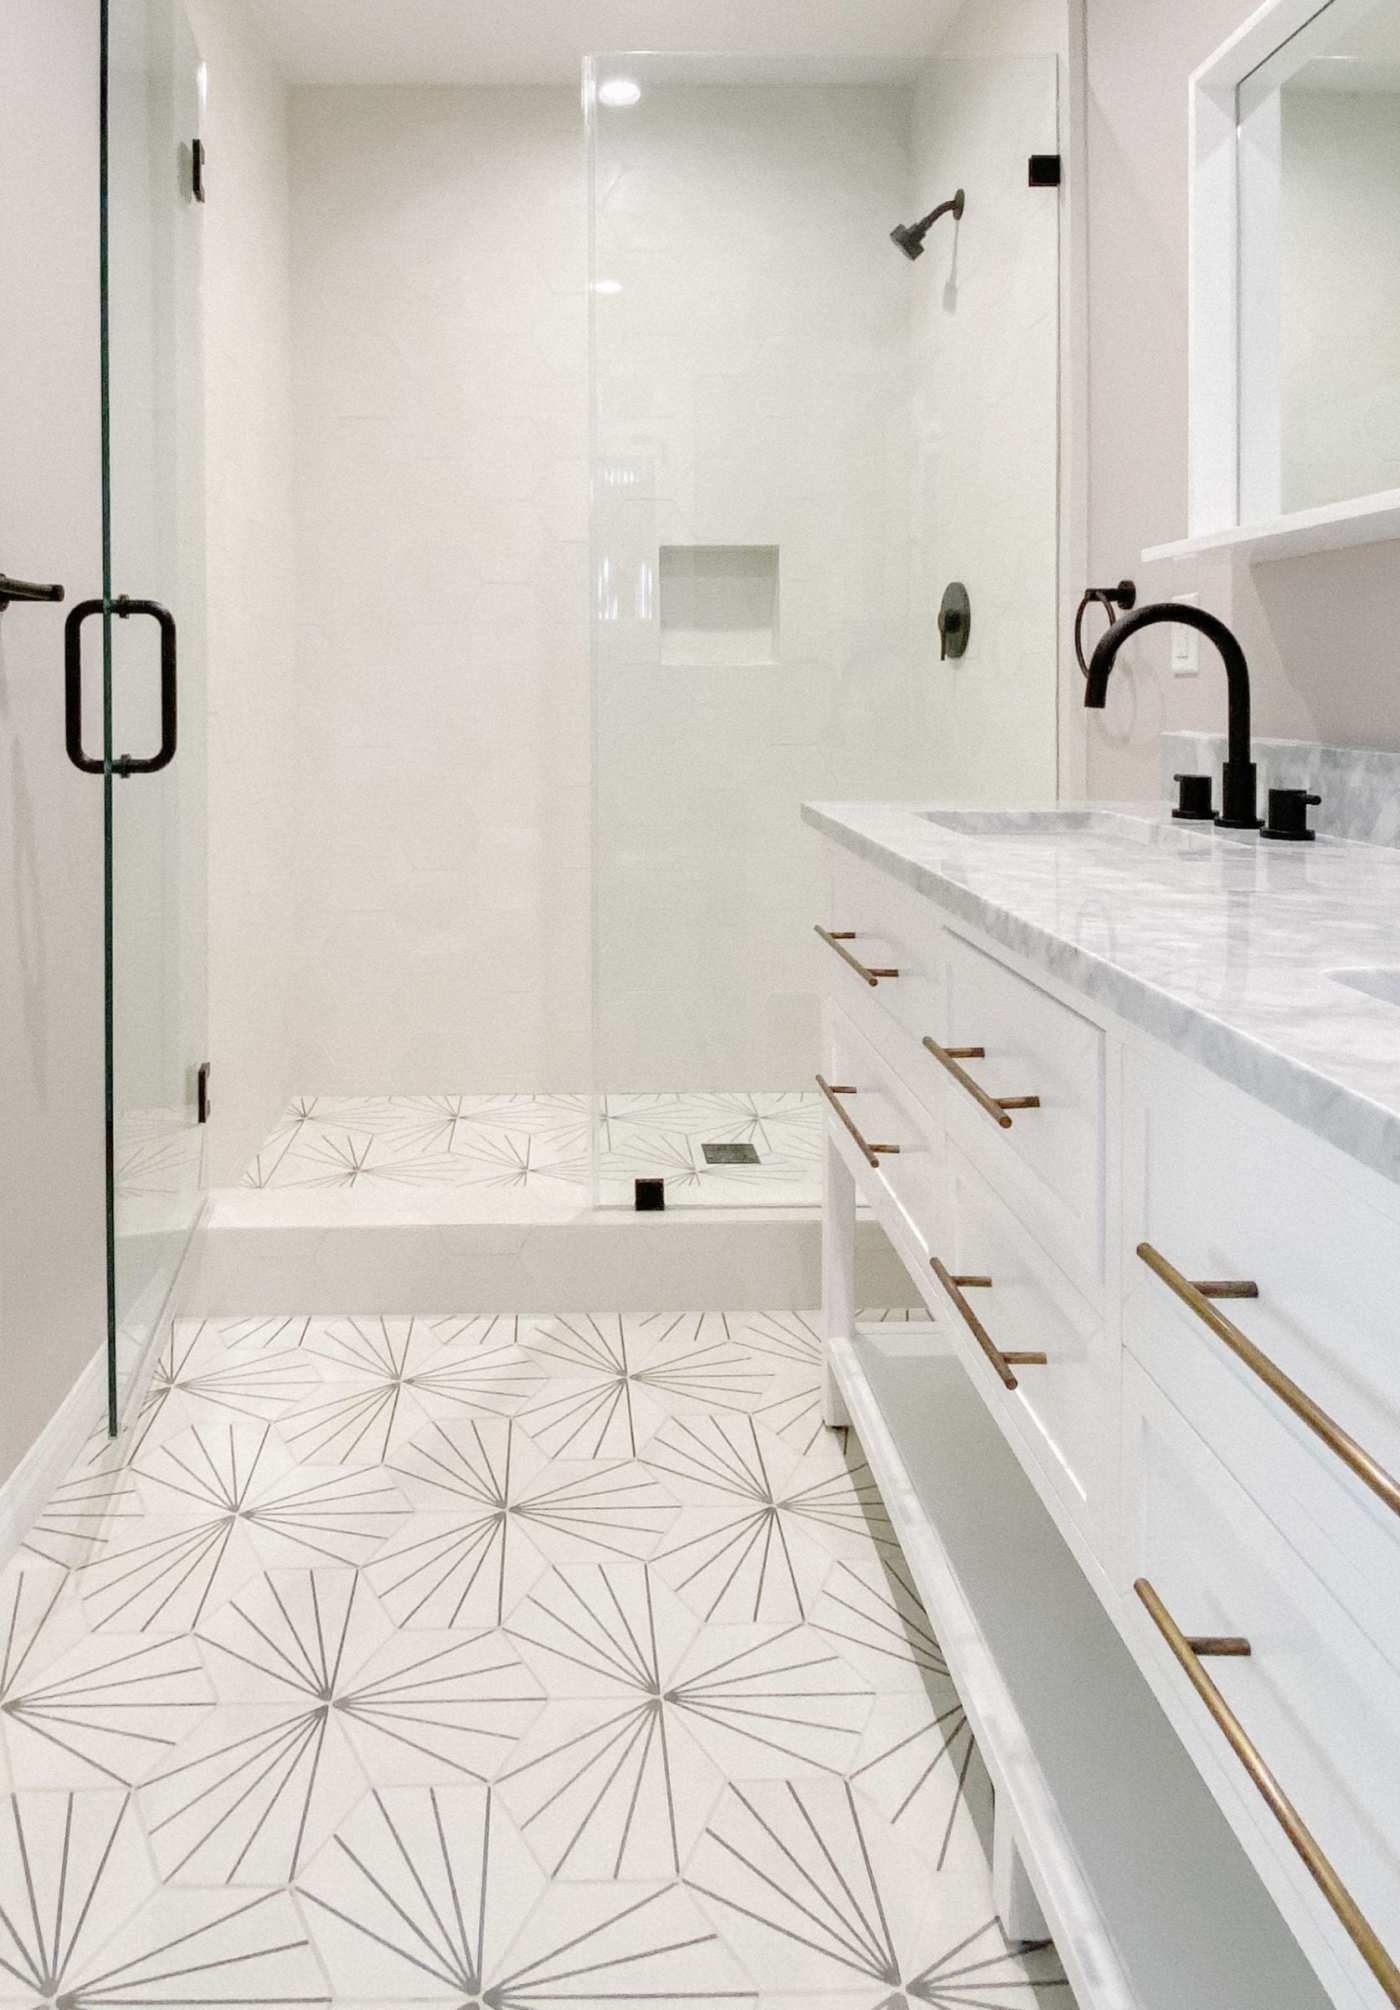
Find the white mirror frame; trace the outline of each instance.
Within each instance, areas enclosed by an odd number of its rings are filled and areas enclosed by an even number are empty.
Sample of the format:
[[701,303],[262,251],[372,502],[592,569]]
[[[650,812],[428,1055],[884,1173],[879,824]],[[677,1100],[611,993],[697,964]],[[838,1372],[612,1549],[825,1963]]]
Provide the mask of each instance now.
[[[1277,89],[1313,53],[1300,31],[1323,11],[1340,26],[1371,11],[1372,0],[1267,0],[1189,79],[1190,257],[1189,537],[1143,551],[1145,561],[1183,557],[1218,548],[1260,561],[1400,537],[1400,490],[1389,490],[1287,515],[1278,512],[1279,430],[1277,317],[1257,295],[1241,297],[1242,245],[1246,222],[1255,241],[1278,240],[1280,151]],[[1267,65],[1267,78],[1241,107],[1240,86]],[[1248,458],[1250,488],[1243,493],[1241,461]],[[1247,375],[1240,366],[1246,346],[1253,366]],[[1251,451],[1242,457],[1241,440],[1248,437]]]

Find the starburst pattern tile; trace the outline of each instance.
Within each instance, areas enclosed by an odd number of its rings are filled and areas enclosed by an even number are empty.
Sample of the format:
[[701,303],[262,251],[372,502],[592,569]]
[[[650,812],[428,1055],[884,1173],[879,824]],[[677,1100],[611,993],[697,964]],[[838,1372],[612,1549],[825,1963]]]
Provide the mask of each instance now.
[[[0,1582],[0,2008],[291,2005],[600,2010],[825,2004],[828,2010],[1073,2010],[1054,1952],[1008,1948],[995,1919],[987,1860],[990,1788],[956,1690],[854,1439],[821,1425],[816,1322],[784,1314],[237,1318],[179,1323],[168,1332],[126,1433],[114,1447],[96,1432]],[[388,1098],[359,1112],[374,1148],[464,1158],[490,1135],[567,1155],[590,1116],[580,1098]],[[725,1096],[692,1114],[706,1136],[771,1145],[790,1117]],[[632,1098],[612,1116],[662,1137],[681,1135],[675,1098]],[[345,1112],[306,1106],[277,1142],[290,1148]]]
[[[290,1105],[244,1174],[244,1185],[267,1189],[297,1188],[349,1195],[476,1195],[490,1219],[506,1204],[523,1218],[588,1205],[593,1190],[595,1135],[599,1200],[610,1206],[630,1205],[636,1177],[661,1177],[675,1205],[818,1205],[822,1101],[813,1091],[760,1093],[557,1095],[438,1095],[349,1098],[301,1097]],[[707,1144],[751,1144],[758,1162],[745,1166],[710,1165],[702,1148]]]
[[520,1417],[523,1427],[556,1457],[632,1457],[674,1410],[747,1412],[760,1402],[773,1380],[772,1374],[735,1330],[733,1316],[713,1313],[654,1317],[579,1315],[542,1321],[526,1343],[531,1353],[549,1372],[549,1378]]
[[307,1400],[322,1386],[319,1364],[288,1335],[257,1348],[240,1349],[227,1345],[221,1324],[211,1321],[177,1320],[156,1354],[153,1369],[135,1421],[132,1454],[187,1425],[224,1420],[270,1422]]
[[893,1551],[896,1543],[871,1473],[857,1451],[840,1449],[829,1439],[803,1456],[754,1419],[712,1416],[672,1418],[647,1446],[646,1463],[690,1508],[681,1526],[660,1550],[654,1567],[707,1622],[791,1623],[808,1617],[830,1572],[833,1554]]
[[94,1561],[125,1533],[133,1533],[145,1516],[138,1485],[129,1468],[127,1445],[110,1443],[105,1428],[97,1426],[71,1470],[25,1536],[24,1555],[71,1567]]
[[311,1332],[299,1353],[319,1368],[322,1379],[282,1420],[282,1436],[297,1459],[309,1463],[380,1464],[433,1416],[508,1415],[528,1399],[542,1380],[541,1371],[503,1324],[500,1330],[448,1339],[441,1321],[378,1318],[329,1322]]
[[981,1880],[930,1877],[926,1858],[870,1807],[848,1781],[787,1781],[732,1786],[690,1862],[688,1881],[753,1971],[787,1973],[786,1987],[820,1992],[862,1986],[851,2002],[876,2010],[903,2002],[936,2006],[940,2010],[977,2002],[990,2010],[1036,2010],[1070,2003],[1069,1990],[1052,1952],[1014,1950],[1005,1939]]
[[879,1555],[842,1558],[828,1575],[813,1617],[815,1625],[867,1672],[878,1689],[900,1689],[926,1692],[948,1678],[947,1666],[902,1555],[884,1548]]
[[508,1631],[556,1697],[500,1781],[502,1796],[551,1876],[634,1878],[655,1876],[659,1866],[678,1877],[726,1778],[845,1771],[874,1700],[869,1687],[819,1638],[803,1627],[703,1629],[689,1610],[642,1566],[604,1564],[558,1570],[539,1583],[513,1615]]
[[187,1636],[132,1642],[90,1634],[68,1572],[45,1565],[12,1572],[0,1585],[0,1736],[16,1786],[73,1787],[134,1784],[166,1758],[209,1711],[215,1697],[198,1650]]
[[369,1574],[400,1625],[499,1625],[551,1562],[591,1558],[649,1558],[677,1517],[677,1504],[653,1475],[636,1461],[551,1462],[517,1422],[475,1421],[431,1426],[392,1460],[390,1470],[422,1510],[405,1540],[392,1546],[370,1566]]
[[97,1555],[77,1572],[90,1623],[98,1629],[178,1632],[192,1629],[260,1566],[366,1563],[408,1515],[407,1501],[381,1467],[341,1469],[300,1465],[270,1426],[198,1425],[136,1460],[128,1472],[147,1511],[117,1522]]
[[155,2006],[310,2005],[330,2003],[330,1994],[297,1908],[286,1891],[182,1890],[159,1882],[130,1797],[115,1792],[63,1793],[48,1791],[12,1796],[0,1804],[0,2004],[61,2005],[67,2010],[155,2010]]
[[610,1880],[576,1885],[547,1881],[491,1789],[375,1791],[312,1864],[301,1883],[310,1924],[334,1985],[455,2003],[484,2001],[529,2010],[566,2001],[585,2010],[649,2001],[682,2010],[753,2002],[754,1991],[743,1970],[681,1884],[655,1882],[623,1889]]
[[502,1633],[400,1634],[361,1574],[355,1571],[320,1570],[267,1574],[252,1581],[202,1626],[198,1635],[224,1707],[142,1791],[139,1800],[158,1863],[165,1878],[198,1883],[285,1884],[375,1781],[433,1784],[490,1778],[537,1714],[543,1691]]

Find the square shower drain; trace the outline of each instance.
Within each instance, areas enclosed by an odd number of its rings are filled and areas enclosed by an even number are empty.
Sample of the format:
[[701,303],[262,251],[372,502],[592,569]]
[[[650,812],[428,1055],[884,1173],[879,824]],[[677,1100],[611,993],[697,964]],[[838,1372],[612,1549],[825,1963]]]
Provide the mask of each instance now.
[[704,1143],[702,1147],[707,1164],[713,1166],[759,1165],[760,1161],[756,1148],[750,1143]]

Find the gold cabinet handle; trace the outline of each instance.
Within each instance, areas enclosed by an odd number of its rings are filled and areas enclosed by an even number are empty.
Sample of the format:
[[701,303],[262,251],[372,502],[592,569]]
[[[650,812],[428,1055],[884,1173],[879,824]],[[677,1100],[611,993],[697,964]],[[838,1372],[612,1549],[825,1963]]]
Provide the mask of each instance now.
[[897,968],[872,969],[863,964],[856,956],[845,948],[844,944],[858,939],[854,931],[830,931],[818,924],[814,931],[852,969],[873,989],[882,980],[897,979],[900,973]]
[[1248,1652],[1248,1642],[1235,1640],[1191,1639],[1182,1632],[1149,1580],[1142,1578],[1135,1582],[1134,1590],[1212,1718],[1261,1795],[1392,2005],[1400,2006],[1400,1971],[1214,1682],[1200,1664],[1203,1654]]
[[959,1065],[963,1059],[985,1059],[985,1049],[981,1047],[945,1048],[930,1037],[925,1037],[922,1044],[958,1083],[1001,1128],[1008,1129],[1013,1125],[1009,1111],[1041,1108],[1041,1099],[1037,1096],[993,1098]]
[[1254,1283],[1222,1281],[1191,1282],[1152,1245],[1144,1241],[1137,1246],[1137,1255],[1200,1320],[1393,1512],[1400,1515],[1400,1483],[1240,1330],[1209,1301],[1214,1298],[1258,1298],[1258,1288]]
[[964,1294],[967,1289],[991,1289],[994,1280],[985,1276],[954,1276],[938,1258],[933,1258],[931,1266],[941,1285],[978,1345],[1007,1389],[1013,1391],[1020,1386],[1012,1366],[1048,1365],[1048,1356],[1042,1352],[1003,1352],[993,1341]]
[[831,1086],[822,1076],[816,1075],[817,1085],[871,1167],[878,1169],[880,1155],[897,1155],[902,1148],[897,1145],[868,1143],[838,1098],[844,1096],[852,1096],[859,1092],[851,1086]]

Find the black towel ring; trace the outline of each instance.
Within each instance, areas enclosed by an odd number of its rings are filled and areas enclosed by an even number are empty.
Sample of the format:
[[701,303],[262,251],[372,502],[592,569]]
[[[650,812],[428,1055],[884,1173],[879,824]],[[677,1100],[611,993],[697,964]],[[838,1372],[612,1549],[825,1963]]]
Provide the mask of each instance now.
[[1090,605],[1100,604],[1107,613],[1111,624],[1117,617],[1117,613],[1131,611],[1137,603],[1137,590],[1134,581],[1123,579],[1116,587],[1088,588],[1081,599],[1076,614],[1074,628],[1074,644],[1076,657],[1082,673],[1087,678],[1088,668],[1083,639],[1084,620]]

